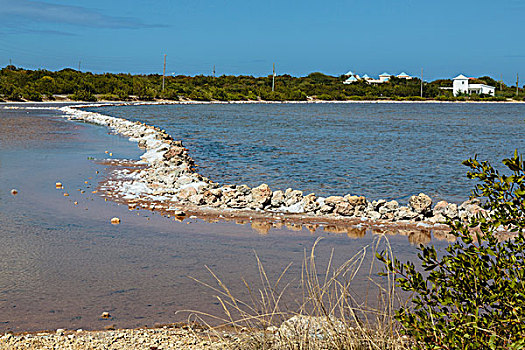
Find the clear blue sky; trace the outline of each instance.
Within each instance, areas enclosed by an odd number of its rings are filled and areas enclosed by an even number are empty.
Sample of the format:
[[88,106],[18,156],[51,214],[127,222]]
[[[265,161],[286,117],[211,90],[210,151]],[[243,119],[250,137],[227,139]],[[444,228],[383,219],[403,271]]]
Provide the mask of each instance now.
[[271,73],[272,62],[276,61],[278,74],[288,73],[299,77],[315,71],[337,76],[349,70],[376,76],[384,71],[391,73],[405,72],[418,76],[423,66],[425,80],[456,76],[459,72],[471,76],[490,75],[498,79],[502,73],[507,84],[515,84],[517,72],[525,80],[525,46],[523,42],[525,15],[525,1],[521,0],[327,0],[323,1],[301,0],[271,0],[261,1],[239,0],[33,0],[0,0],[0,66],[8,65],[11,58],[14,65],[30,68],[60,69],[64,67],[78,68],[78,62],[82,60],[81,69],[96,72],[118,72],[147,73],[162,72],[163,54],[167,54],[167,72],[179,74],[210,74],[214,64],[218,74],[235,74],[264,75]]

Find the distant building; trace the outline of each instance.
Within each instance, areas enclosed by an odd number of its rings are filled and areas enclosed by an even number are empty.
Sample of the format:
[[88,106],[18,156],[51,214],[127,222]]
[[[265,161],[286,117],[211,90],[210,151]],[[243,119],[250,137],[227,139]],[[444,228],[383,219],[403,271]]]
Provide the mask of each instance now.
[[[351,71],[350,71],[343,75],[349,77],[342,83],[346,84],[350,84],[358,81],[363,80],[370,84],[381,84],[389,81],[392,75],[386,72],[381,74],[378,79],[372,78],[366,74],[360,77],[359,75]],[[397,78],[406,79],[412,79],[412,77],[404,72],[403,72],[396,76]]]
[[412,76],[411,76],[404,72],[403,72],[399,74],[395,77],[402,79],[412,79]]
[[461,74],[453,79],[453,84],[452,88],[454,96],[458,96],[460,94],[469,94],[469,95],[473,93],[480,94],[495,96],[495,87],[484,84],[471,84],[470,82],[472,79]]

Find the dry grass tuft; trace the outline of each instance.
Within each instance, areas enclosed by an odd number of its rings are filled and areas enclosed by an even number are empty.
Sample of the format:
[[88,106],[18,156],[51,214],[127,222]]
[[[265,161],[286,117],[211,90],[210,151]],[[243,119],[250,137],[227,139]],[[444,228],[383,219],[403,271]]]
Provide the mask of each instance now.
[[[207,325],[214,336],[222,337],[224,333],[218,330],[225,326],[232,327],[238,334],[236,342],[230,342],[230,348],[245,349],[408,349],[410,345],[406,339],[400,335],[398,326],[393,317],[396,310],[402,303],[394,288],[394,275],[388,274],[384,277],[378,277],[375,254],[380,248],[393,257],[390,245],[386,237],[380,236],[370,245],[366,246],[339,266],[333,266],[334,251],[332,250],[327,266],[320,272],[315,260],[315,250],[321,238],[317,239],[309,253],[305,250],[302,266],[300,283],[302,297],[293,309],[283,301],[289,292],[290,283],[284,283],[284,278],[291,265],[290,263],[272,284],[260,260],[256,253],[257,263],[261,285],[255,289],[243,280],[249,294],[249,300],[240,300],[221,280],[211,269],[207,268],[217,284],[216,286],[194,279],[217,293],[217,298],[224,312],[222,317],[199,312],[192,314],[198,321]],[[367,256],[372,258],[367,271],[366,291],[360,293],[359,299],[352,290],[353,282],[364,265]],[[211,318],[222,326],[216,328],[203,320]]]

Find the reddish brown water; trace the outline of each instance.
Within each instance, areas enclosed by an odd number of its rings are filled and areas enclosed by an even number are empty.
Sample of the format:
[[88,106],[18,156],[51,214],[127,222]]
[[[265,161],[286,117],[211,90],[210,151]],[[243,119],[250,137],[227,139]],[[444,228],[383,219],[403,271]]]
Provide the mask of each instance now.
[[[134,327],[186,320],[187,313],[175,313],[180,310],[190,309],[220,314],[220,308],[212,290],[195,282],[191,277],[216,285],[204,266],[212,268],[235,293],[247,297],[242,280],[257,284],[258,275],[254,251],[260,257],[271,279],[275,279],[288,263],[293,262],[287,280],[292,282],[288,303],[301,296],[297,287],[304,250],[310,249],[317,237],[324,236],[315,255],[320,266],[325,265],[333,248],[337,265],[374,241],[372,233],[356,240],[341,234],[331,234],[319,230],[314,233],[305,230],[271,229],[267,235],[261,235],[249,226],[223,222],[211,224],[195,219],[178,222],[151,212],[129,210],[112,202],[105,202],[94,190],[108,172],[95,161],[109,157],[104,151],[112,152],[114,158],[136,158],[142,153],[135,145],[101,127],[67,121],[57,116],[57,111],[35,110],[8,110],[0,109],[0,332],[68,328],[99,329],[111,324],[121,327]],[[392,236],[390,240],[394,250],[402,259],[413,259],[417,250],[402,236]],[[353,291],[357,295],[365,295],[367,268],[355,279]],[[99,317],[103,311],[109,311],[113,317],[110,321]],[[120,217],[121,225],[110,224],[111,217]],[[55,189],[56,181],[62,182],[64,189]],[[15,197],[10,192],[12,188],[19,190]]]

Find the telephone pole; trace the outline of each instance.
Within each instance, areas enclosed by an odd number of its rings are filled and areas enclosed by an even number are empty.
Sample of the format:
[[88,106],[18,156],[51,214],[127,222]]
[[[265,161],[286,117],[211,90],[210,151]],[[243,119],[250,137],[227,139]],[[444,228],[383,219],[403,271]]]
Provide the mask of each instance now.
[[216,77],[216,73],[215,64],[213,67],[213,77]]
[[503,90],[502,86],[503,82],[502,74],[500,74],[500,91],[502,91]]
[[420,94],[421,99],[423,96],[423,68],[421,68],[421,79]]
[[81,62],[79,59],[78,69],[79,73],[81,69]]
[[272,83],[272,92],[276,91],[275,90],[275,74],[276,76],[275,71],[275,63],[273,63],[273,68]]
[[517,73],[516,89],[516,96],[520,95],[519,94],[519,74]]
[[164,61],[163,70],[162,87],[162,91],[164,91],[165,87],[165,81],[166,65],[166,56],[168,55],[164,54]]

